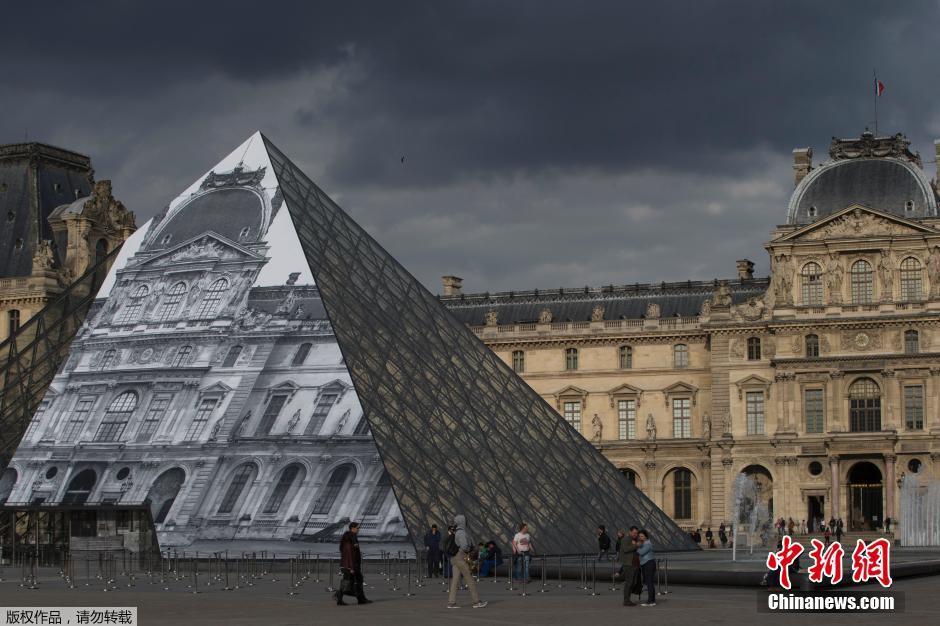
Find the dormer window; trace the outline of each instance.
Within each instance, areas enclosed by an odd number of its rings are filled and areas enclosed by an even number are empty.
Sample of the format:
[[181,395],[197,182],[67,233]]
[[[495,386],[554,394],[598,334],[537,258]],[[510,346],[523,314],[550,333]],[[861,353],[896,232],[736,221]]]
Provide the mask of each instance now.
[[808,214],[810,218],[814,218],[817,217],[818,212],[816,206],[810,206],[808,210]]
[[914,209],[914,202],[911,200],[909,200],[905,202],[905,214],[909,214],[913,213]]
[[242,228],[239,234],[239,241],[243,240],[247,238],[250,232],[250,228],[251,227],[247,226],[243,228]]
[[168,245],[170,242],[172,238],[172,234],[165,234],[161,240],[161,244],[164,245]]

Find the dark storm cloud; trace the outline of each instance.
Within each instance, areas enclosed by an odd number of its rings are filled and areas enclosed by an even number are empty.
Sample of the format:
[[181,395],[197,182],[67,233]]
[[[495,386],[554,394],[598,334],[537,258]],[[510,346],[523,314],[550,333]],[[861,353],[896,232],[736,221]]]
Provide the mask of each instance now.
[[[433,289],[441,273],[467,274],[470,289],[519,289],[539,286],[713,277],[732,273],[735,257],[764,258],[761,246],[770,228],[784,218],[791,177],[788,154],[796,145],[814,145],[821,157],[831,135],[856,135],[871,119],[871,71],[876,66],[889,91],[882,102],[881,129],[906,132],[925,153],[940,133],[933,52],[938,9],[935,3],[691,2],[487,2],[231,3],[78,3],[7,7],[4,16],[13,25],[0,40],[3,88],[0,141],[19,141],[25,133],[93,155],[99,176],[113,178],[119,196],[145,218],[257,127],[263,129]],[[703,233],[721,240],[721,246],[703,245]]]

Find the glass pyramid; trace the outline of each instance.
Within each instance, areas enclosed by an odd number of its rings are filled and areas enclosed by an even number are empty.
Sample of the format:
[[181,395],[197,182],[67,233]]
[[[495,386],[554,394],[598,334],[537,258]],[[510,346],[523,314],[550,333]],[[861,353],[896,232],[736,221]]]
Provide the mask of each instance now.
[[427,527],[465,513],[472,538],[506,540],[524,520],[540,553],[594,552],[596,525],[647,527],[659,551],[694,548],[685,534],[450,313],[399,264],[259,132],[176,197],[124,245],[0,481],[0,503],[78,506],[144,505],[150,508],[160,546],[212,550],[220,542],[330,540],[351,519],[362,521],[362,540],[393,541],[410,537],[418,544]]

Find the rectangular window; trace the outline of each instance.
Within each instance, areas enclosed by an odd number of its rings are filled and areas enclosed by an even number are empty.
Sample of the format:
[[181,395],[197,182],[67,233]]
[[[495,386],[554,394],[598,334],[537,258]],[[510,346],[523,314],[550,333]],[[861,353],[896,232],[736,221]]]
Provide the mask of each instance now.
[[924,428],[924,388],[920,385],[911,385],[909,386],[904,386],[904,404],[905,424],[907,429],[920,430]]
[[672,402],[673,414],[673,434],[674,438],[691,438],[691,399],[687,398],[674,398]]
[[34,433],[38,430],[50,403],[50,400],[43,400],[34,414],[25,433],[22,438],[23,441],[26,441],[32,437]]
[[186,436],[186,440],[190,441],[198,439],[211,415],[219,401],[217,398],[205,398],[200,403]]
[[79,399],[69,418],[62,441],[68,442],[76,441],[82,432],[97,398],[93,396],[82,396]]
[[512,352],[512,362],[513,370],[517,373],[524,373],[525,369],[525,355],[524,351],[518,350]]
[[148,441],[158,429],[166,414],[169,405],[172,399],[172,395],[168,394],[158,394],[152,400],[136,438],[137,442],[144,442]]
[[564,419],[570,424],[580,433],[581,431],[581,401],[567,401],[563,403]]
[[764,434],[764,427],[765,423],[764,414],[764,392],[746,392],[746,399],[747,435],[757,435]]
[[824,394],[822,389],[807,389],[804,393],[804,408],[806,427],[806,433],[820,433],[824,432]]
[[318,398],[306,430],[306,434],[311,435],[317,435],[325,422],[332,408],[339,398],[339,394],[335,393],[322,393]]
[[270,400],[261,419],[258,427],[255,432],[256,436],[264,436],[269,434],[275,423],[283,407],[287,400],[288,396],[283,394],[279,394],[273,396]]
[[618,400],[618,437],[622,440],[628,440],[636,439],[636,400],[631,399],[629,400]]

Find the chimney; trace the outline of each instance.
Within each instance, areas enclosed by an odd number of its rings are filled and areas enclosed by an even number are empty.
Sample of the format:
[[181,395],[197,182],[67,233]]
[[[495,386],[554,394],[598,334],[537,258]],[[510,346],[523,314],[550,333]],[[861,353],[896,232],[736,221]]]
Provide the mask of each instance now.
[[795,178],[795,185],[798,185],[801,181],[812,169],[812,159],[813,153],[812,148],[798,148],[793,150],[794,163],[793,166]]
[[462,278],[455,276],[442,276],[443,292],[443,296],[457,296],[462,294]]
[[743,259],[736,262],[737,270],[739,279],[744,280],[748,280],[753,279],[754,273],[754,263],[747,259]]

